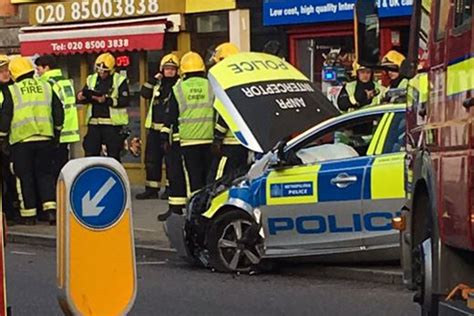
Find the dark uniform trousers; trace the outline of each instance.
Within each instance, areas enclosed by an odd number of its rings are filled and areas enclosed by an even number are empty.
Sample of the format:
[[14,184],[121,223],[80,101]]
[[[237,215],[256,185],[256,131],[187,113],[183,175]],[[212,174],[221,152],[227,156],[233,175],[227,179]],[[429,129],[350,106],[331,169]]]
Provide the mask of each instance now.
[[14,172],[19,182],[19,191],[20,209],[31,214],[22,213],[22,216],[27,217],[36,216],[37,203],[41,202],[44,211],[56,209],[55,200],[55,181],[52,166],[52,157],[54,153],[54,145],[53,141],[34,141],[14,144],[11,148],[13,161]]
[[211,144],[207,145],[200,145],[182,146],[181,148],[184,164],[186,180],[187,184],[188,196],[194,193],[205,186],[207,182],[208,177],[211,167],[213,156],[211,152]]
[[186,202],[187,193],[186,192],[186,182],[183,167],[183,161],[182,157],[181,148],[179,142],[172,142],[170,150],[167,156],[168,163],[167,166],[167,174],[169,182],[169,205],[170,209],[177,209],[181,210],[185,206]]
[[17,205],[15,205],[18,199],[18,196],[16,188],[16,179],[12,172],[11,167],[11,158],[9,153],[5,153],[3,150],[0,152],[2,179],[2,192],[3,196],[2,203],[3,211],[7,217],[7,219],[14,219],[17,215]]
[[56,149],[53,160],[53,173],[56,180],[57,180],[62,169],[67,163],[69,160],[69,148],[70,144],[68,143],[61,143]]
[[120,162],[120,154],[123,148],[124,139],[121,134],[122,126],[104,125],[92,125],[92,124],[88,126],[88,130],[87,134],[84,139],[83,145],[86,157],[96,156],[100,156],[102,148],[102,144],[105,144],[107,151],[107,156],[114,158]]
[[162,178],[162,168],[163,160],[165,160],[167,171],[169,168],[169,159],[167,159],[162,147],[161,132],[151,129],[149,129],[146,145],[145,154],[146,178],[146,187],[154,189],[159,189],[159,183]]
[[248,167],[248,149],[243,146],[239,145],[222,145],[222,156],[220,157],[214,158],[209,175],[208,179],[208,183],[211,183],[224,177],[231,176],[243,171]]

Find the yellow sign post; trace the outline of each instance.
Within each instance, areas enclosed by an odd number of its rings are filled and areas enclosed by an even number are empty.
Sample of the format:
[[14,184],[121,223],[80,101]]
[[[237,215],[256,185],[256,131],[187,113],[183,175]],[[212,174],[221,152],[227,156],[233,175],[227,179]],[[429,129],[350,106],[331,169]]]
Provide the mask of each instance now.
[[58,200],[57,257],[57,283],[60,291],[59,302],[65,314],[84,315],[124,315],[132,309],[136,294],[136,270],[130,190],[129,182],[124,168],[116,160],[109,158],[85,158],[70,161],[62,170],[58,182],[57,196]]

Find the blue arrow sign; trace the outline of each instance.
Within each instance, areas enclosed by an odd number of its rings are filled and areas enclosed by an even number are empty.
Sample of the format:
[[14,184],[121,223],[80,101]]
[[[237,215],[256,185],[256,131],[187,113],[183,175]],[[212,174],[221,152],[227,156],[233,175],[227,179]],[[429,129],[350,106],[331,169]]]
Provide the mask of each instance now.
[[105,229],[110,227],[116,223],[121,217],[125,209],[126,199],[126,187],[121,177],[114,171],[105,167],[97,166],[84,170],[74,181],[70,193],[70,198],[73,212],[77,219],[84,225],[93,229]]

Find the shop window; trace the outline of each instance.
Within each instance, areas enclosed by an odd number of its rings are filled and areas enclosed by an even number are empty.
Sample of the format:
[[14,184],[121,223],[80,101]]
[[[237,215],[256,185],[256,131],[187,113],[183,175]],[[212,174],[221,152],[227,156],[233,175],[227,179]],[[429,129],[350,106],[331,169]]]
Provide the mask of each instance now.
[[455,5],[455,18],[454,16],[455,24],[455,28],[471,24],[472,12],[472,5],[471,0],[456,0]]
[[228,14],[215,14],[213,15],[198,16],[196,19],[197,33],[207,33],[224,32],[228,32]]
[[345,36],[319,37],[298,40],[296,43],[297,66],[310,80],[314,82],[315,86],[321,90],[331,101],[336,102],[337,96],[344,82],[349,80],[352,70],[352,64],[355,58],[354,51],[354,43],[353,36],[349,35]]
[[124,58],[122,59],[128,58],[129,61],[127,66],[117,67],[117,71],[126,76],[128,80],[130,93],[130,103],[128,108],[129,122],[128,128],[130,129],[130,136],[124,143],[124,150],[122,154],[122,162],[127,163],[141,163],[142,148],[141,143],[141,131],[142,121],[140,107],[140,92],[141,88],[140,77],[140,52],[128,52],[126,53],[121,53],[116,55],[117,59]]
[[160,64],[161,60],[164,55],[163,51],[147,51],[146,54],[147,69],[148,69],[147,77],[144,79],[147,80],[153,77],[158,73],[160,66]]
[[451,0],[438,0],[437,3],[437,11],[436,32],[436,40],[438,41],[444,38],[446,27],[447,29],[447,24],[449,16],[450,8],[451,8],[450,1]]
[[85,82],[81,82],[80,73],[80,69],[81,55],[78,54],[74,55],[70,55],[58,57],[58,66],[62,71],[64,76],[69,79],[73,81],[74,88],[78,91],[83,88]]

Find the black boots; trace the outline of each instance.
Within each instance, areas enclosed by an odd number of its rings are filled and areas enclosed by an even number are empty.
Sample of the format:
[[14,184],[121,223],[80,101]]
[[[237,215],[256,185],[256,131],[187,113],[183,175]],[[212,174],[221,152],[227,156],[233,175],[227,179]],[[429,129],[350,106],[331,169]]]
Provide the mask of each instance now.
[[164,192],[160,195],[160,199],[163,200],[168,200],[169,196],[169,189],[170,188],[166,187]]
[[138,200],[158,199],[159,199],[159,191],[158,189],[150,188],[146,187],[145,192],[137,194],[135,197]]
[[162,214],[159,214],[157,217],[158,221],[163,222],[165,222],[171,215],[173,213],[180,215],[184,214],[183,213],[183,211],[182,207],[173,206],[169,208],[168,211]]
[[32,216],[34,217],[21,217],[19,221],[20,226],[21,225],[30,226],[35,226],[36,224],[36,217]]
[[46,217],[50,225],[52,226],[56,225],[56,210],[49,210],[45,212],[47,213]]
[[47,222],[52,226],[56,224],[56,210],[54,209],[52,210],[46,210],[40,213],[40,214],[38,217],[39,221],[43,222]]

